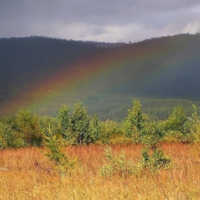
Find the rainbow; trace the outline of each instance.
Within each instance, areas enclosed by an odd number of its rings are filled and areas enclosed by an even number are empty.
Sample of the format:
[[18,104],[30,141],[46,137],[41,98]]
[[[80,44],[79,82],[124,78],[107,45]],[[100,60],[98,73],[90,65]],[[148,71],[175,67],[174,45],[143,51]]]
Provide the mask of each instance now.
[[[172,49],[171,45],[166,41],[164,45],[162,44],[151,45],[147,48],[143,48],[143,43],[128,45],[118,48],[109,49],[95,56],[89,60],[83,60],[75,63],[69,66],[63,66],[62,70],[56,73],[46,77],[42,81],[32,83],[21,93],[11,100],[1,105],[0,106],[0,114],[4,116],[12,114],[21,107],[28,107],[37,106],[43,104],[47,104],[54,101],[57,97],[58,99],[61,92],[69,95],[81,89],[89,87],[87,94],[87,96],[94,92],[94,89],[98,92],[105,90],[107,86],[106,82],[102,81],[103,80],[111,75],[119,74],[123,72],[125,66],[130,66],[135,68],[136,74],[133,78],[137,79],[137,71],[141,70],[138,69],[141,63],[150,62],[154,63],[154,61],[174,52],[180,51],[180,55],[184,55],[188,52],[186,47],[192,46],[194,43],[187,43]],[[138,89],[159,77],[160,75],[173,68],[181,68],[183,63],[179,63],[179,65],[171,66],[166,62],[161,66],[147,67],[140,76],[140,80],[136,81]],[[101,80],[99,87],[91,89],[92,88],[91,83],[96,80]],[[187,61],[191,63],[191,59],[196,59],[196,55],[192,57]],[[113,85],[111,80],[109,87]],[[176,63],[175,59],[174,63]]]

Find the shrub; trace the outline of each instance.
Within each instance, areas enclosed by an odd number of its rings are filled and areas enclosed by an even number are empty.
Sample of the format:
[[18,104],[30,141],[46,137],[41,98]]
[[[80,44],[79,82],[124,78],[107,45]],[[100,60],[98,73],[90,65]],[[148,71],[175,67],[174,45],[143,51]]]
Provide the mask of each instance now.
[[152,121],[154,122],[150,122],[147,124],[146,125],[144,129],[144,133],[140,140],[141,140],[141,144],[142,142],[143,144],[151,146],[151,148],[152,148],[158,144],[165,134],[164,128],[163,127],[163,123],[159,121],[158,122]]
[[184,134],[187,133],[187,129],[186,131],[185,127],[187,120],[187,118],[185,112],[185,111],[179,104],[178,106],[174,108],[172,112],[166,122],[165,129],[171,131],[178,131]]
[[151,147],[152,146],[148,146],[143,149],[142,150],[142,160],[141,160],[143,168],[146,169],[151,172],[155,172],[162,169],[168,169],[171,165],[171,158],[163,153],[163,152],[158,146],[154,146],[153,150]]
[[194,111],[191,118],[187,118],[187,121],[185,118],[183,110],[180,108],[176,108],[174,112],[173,117],[171,116],[166,122],[166,128],[167,132],[163,139],[164,142],[168,142],[170,143],[174,142],[179,143],[191,143],[200,141],[200,122],[199,117],[197,113],[197,110],[195,105],[193,105]]
[[196,106],[194,105],[192,105],[194,110],[193,115],[192,113],[192,118],[189,118],[189,122],[191,123],[190,130],[190,135],[186,136],[190,139],[192,138],[193,142],[199,142],[200,140],[200,120],[198,115]]
[[43,116],[45,117],[40,117],[40,126],[42,131],[44,135],[49,137],[50,135],[49,136],[49,132],[48,130],[51,125],[51,129],[54,134],[58,133],[59,132],[58,127],[59,127],[59,123],[57,118],[55,118],[48,116]]
[[22,109],[17,113],[16,117],[16,121],[17,127],[18,132],[23,134],[23,137],[27,145],[36,146],[42,146],[43,144],[44,135],[43,134],[40,126],[39,119],[37,115],[31,111],[27,109]]
[[142,149],[142,157],[141,162],[144,169],[146,169],[151,172],[156,172],[159,170],[164,169],[168,169],[171,165],[171,160],[168,156],[164,154],[159,145],[159,144],[161,140],[165,134],[164,125],[162,122],[150,122],[145,128],[145,135],[143,135],[142,140],[141,140],[144,145],[145,143],[145,148]]
[[116,133],[119,133],[120,127],[119,129],[119,124],[117,122],[107,119],[109,120],[104,121],[106,122],[101,122],[101,130],[99,134],[99,139],[100,143],[105,144],[109,144],[111,140],[111,138],[114,134],[116,137]]
[[136,165],[132,160],[128,160],[126,157],[125,153],[123,151],[118,157],[117,155],[113,155],[111,148],[109,147],[110,148],[105,148],[105,154],[107,161],[100,169],[100,171],[101,175],[108,176],[118,175],[122,177],[125,177],[129,175],[137,175],[140,173],[141,169],[141,165]]
[[50,160],[54,162],[55,166],[55,168],[59,173],[64,174],[68,173],[69,174],[73,172],[74,167],[76,160],[77,159],[75,159],[71,161],[67,155],[62,152],[62,145],[63,143],[62,138],[57,138],[56,135],[53,135],[51,130],[50,128],[48,129],[50,137],[46,137],[46,147],[48,148],[49,152],[50,153],[45,153],[43,154],[50,158]]
[[164,136],[162,140],[163,142],[172,143],[176,143],[183,142],[184,140],[184,136],[181,132],[177,131],[168,131],[165,136]]
[[0,148],[17,148],[25,146],[25,143],[23,139],[23,135],[21,133],[17,132],[13,129],[12,124],[9,120],[5,119],[1,121],[0,122]]

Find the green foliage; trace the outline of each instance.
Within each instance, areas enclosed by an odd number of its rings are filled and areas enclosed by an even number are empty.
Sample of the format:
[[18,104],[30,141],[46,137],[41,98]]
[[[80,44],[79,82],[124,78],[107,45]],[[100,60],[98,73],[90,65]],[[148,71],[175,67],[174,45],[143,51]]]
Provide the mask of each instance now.
[[107,160],[104,164],[100,169],[100,171],[101,175],[105,176],[109,176],[118,175],[122,177],[124,177],[132,175],[142,175],[142,173],[146,170],[152,173],[158,172],[163,169],[168,169],[173,166],[172,165],[171,159],[169,156],[165,155],[163,151],[157,146],[154,146],[153,150],[151,147],[153,146],[146,146],[146,147],[142,149],[142,158],[140,162],[136,163],[132,162],[134,161],[126,158],[125,152],[122,151],[119,155],[114,155],[110,147],[109,148],[105,148],[105,152],[106,160]]
[[99,137],[99,142],[103,144],[109,144],[111,140],[111,137],[116,137],[116,135],[118,135],[121,131],[121,124],[114,121],[108,119],[108,120],[104,121],[106,122],[101,122],[101,131]]
[[134,164],[134,163],[131,159],[127,159],[125,153],[126,152],[121,152],[121,154],[117,156],[118,155],[113,155],[111,148],[109,147],[110,148],[105,148],[105,154],[107,161],[100,169],[100,171],[101,175],[105,176],[109,176],[118,175],[122,177],[125,177],[131,175],[137,175],[140,173],[141,169],[141,165],[137,164],[139,165]]
[[25,143],[23,139],[23,135],[20,133],[19,133],[13,129],[12,122],[7,119],[3,119],[5,120],[0,121],[0,148],[17,148],[25,146]]
[[190,126],[190,133],[188,136],[187,134],[188,140],[195,142],[199,142],[200,140],[200,119],[198,115],[196,105],[193,104],[192,106],[194,110],[192,116],[192,118],[189,118],[189,122],[191,123]]
[[45,136],[49,137],[50,135],[49,136],[49,132],[48,130],[50,126],[51,128],[51,129],[55,135],[56,134],[59,132],[58,127],[59,127],[59,123],[57,118],[54,118],[50,116],[43,116],[45,117],[40,117],[40,126],[42,131]]
[[171,166],[172,166],[171,162],[171,158],[168,156],[164,154],[164,153],[158,146],[154,146],[153,150],[151,147],[152,146],[146,146],[142,151],[142,159],[141,161],[144,168],[151,172],[155,172],[162,169],[167,169]]
[[174,108],[172,112],[166,122],[166,130],[178,131],[182,133],[186,133],[185,126],[187,121],[187,117],[186,116],[185,111],[182,106],[178,105],[178,106]]
[[175,107],[173,111],[167,120],[166,119],[165,126],[166,134],[163,139],[163,141],[168,142],[170,143],[175,142],[189,143],[196,142],[200,141],[200,127],[199,118],[197,112],[196,106],[194,104],[193,107],[194,111],[191,118],[187,118],[185,114],[184,109],[180,106]]
[[141,143],[145,144],[146,145],[154,146],[158,144],[165,134],[164,125],[165,124],[161,121],[159,121],[157,122],[154,121],[152,122],[147,123],[144,129],[144,134],[141,138]]
[[50,137],[47,137],[46,135],[46,147],[48,148],[49,152],[50,153],[45,153],[43,154],[50,158],[50,160],[54,161],[56,170],[63,174],[68,173],[68,174],[72,172],[73,171],[76,160],[75,158],[72,162],[67,155],[63,153],[62,148],[63,142],[62,138],[57,138],[56,135],[53,134],[51,129],[49,126],[48,130]]
[[171,159],[166,155],[163,152],[159,146],[160,141],[162,140],[165,134],[165,132],[164,128],[165,124],[161,121],[157,122],[149,122],[148,124],[145,128],[145,134],[142,138],[142,143],[146,145],[145,146],[142,150],[142,159],[141,161],[144,169],[147,169],[148,171],[155,172],[161,169],[168,169],[171,165]]
[[192,106],[194,110],[193,114],[192,115],[192,119],[190,120],[192,120],[194,125],[196,129],[196,132],[200,125],[200,119],[198,115],[196,105],[193,104]]
[[[175,107],[166,121],[151,121],[146,114],[142,113],[142,107],[139,100],[134,100],[132,109],[128,110],[128,115],[124,122],[116,122],[109,119],[101,123],[96,115],[92,116],[92,117],[88,115],[86,110],[81,103],[75,105],[72,115],[69,114],[69,110],[66,106],[62,106],[58,114],[58,118],[48,117],[50,116],[39,117],[34,113],[27,109],[21,109],[14,118],[5,118],[0,120],[0,148],[18,147],[25,146],[42,146],[44,143],[44,136],[50,137],[54,134],[58,138],[62,138],[65,145],[90,144],[90,143],[107,144],[127,144],[138,143],[148,145],[152,148],[160,142],[166,142],[170,143],[174,142],[191,143],[200,141],[200,119],[197,113],[197,108],[193,105],[194,110],[191,118],[186,117],[184,109],[180,106]],[[48,129],[51,128],[52,135],[50,135]]]
[[94,115],[90,120],[89,128],[90,138],[90,142],[95,142],[99,140],[100,138],[101,128],[99,119],[98,119],[97,115]]
[[19,133],[23,134],[23,137],[27,145],[40,146],[44,145],[43,144],[44,135],[43,134],[41,130],[41,129],[38,116],[34,113],[31,111],[27,109],[22,109],[17,113],[16,118],[17,129]]
[[91,136],[90,138],[89,127],[89,117],[86,110],[81,103],[79,103],[74,106],[74,108],[73,113],[71,118],[72,130],[72,131],[75,135],[77,142],[77,143],[82,144],[84,143],[87,144],[91,141],[90,140]]
[[58,118],[58,119],[60,126],[61,132],[60,130],[62,137],[66,139],[68,134],[66,133],[68,133],[71,126],[71,124],[69,110],[66,106],[67,105],[63,105],[59,111]]
[[165,136],[164,136],[162,140],[163,142],[172,143],[183,143],[185,141],[183,133],[182,133],[179,131],[168,131]]
[[2,122],[0,122],[0,148],[6,148],[7,146],[6,138],[5,137],[4,128]]
[[124,123],[124,126],[125,136],[129,138],[132,138],[135,143],[137,143],[141,142],[141,137],[143,136],[144,132],[145,125],[147,121],[147,115],[144,114],[141,109],[142,107],[139,101],[137,99],[133,101],[133,108],[130,110],[128,110],[128,115]]
[[95,114],[94,116],[90,118],[87,113],[87,110],[83,107],[81,103],[79,103],[74,106],[74,110],[71,117],[69,111],[69,110],[66,106],[62,106],[60,110],[58,115],[58,119],[59,125],[52,130],[55,134],[59,135],[65,140],[65,144],[70,145],[83,144],[87,144],[98,141],[99,140],[101,132],[101,126],[98,118]]

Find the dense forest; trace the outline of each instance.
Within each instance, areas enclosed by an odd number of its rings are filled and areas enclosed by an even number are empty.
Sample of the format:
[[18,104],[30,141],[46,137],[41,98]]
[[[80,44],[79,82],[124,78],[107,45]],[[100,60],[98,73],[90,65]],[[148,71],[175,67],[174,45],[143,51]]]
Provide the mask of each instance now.
[[[144,111],[150,115],[153,119],[165,119],[174,105],[181,104],[186,110],[187,115],[190,115],[192,111],[191,104],[194,103],[199,107],[200,94],[199,89],[200,59],[199,55],[200,49],[200,34],[194,35],[182,35],[154,38],[140,42],[131,44],[120,43],[118,44],[76,41],[42,37],[10,38],[0,38],[0,115],[5,116],[14,113],[20,107],[29,107],[37,111],[38,115],[49,115],[56,116],[57,110],[63,104],[67,104],[71,109],[76,101],[82,101],[84,105],[88,107],[88,112],[91,114],[97,113],[101,120],[111,119],[120,121],[125,117],[127,108],[131,105],[131,99],[138,97],[144,106]],[[40,100],[42,95],[47,99],[44,101]],[[7,113],[7,108],[11,109]],[[153,101],[157,98],[157,102]],[[165,103],[162,104],[164,98]]]

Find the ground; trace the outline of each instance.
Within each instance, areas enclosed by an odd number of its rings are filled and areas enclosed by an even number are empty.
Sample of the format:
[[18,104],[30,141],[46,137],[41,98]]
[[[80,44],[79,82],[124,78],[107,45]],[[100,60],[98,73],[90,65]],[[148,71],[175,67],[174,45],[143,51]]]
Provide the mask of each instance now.
[[[182,200],[191,199],[200,199],[200,145],[178,144],[162,144],[165,153],[171,157],[173,162],[173,167],[167,170],[163,170],[159,173],[153,174],[147,172],[139,176],[134,176],[122,177],[118,175],[110,177],[101,176],[99,170],[106,160],[104,153],[105,146],[95,145],[76,147],[68,147],[63,150],[72,158],[77,158],[76,170],[70,175],[63,175],[56,172],[51,161],[42,152],[46,149],[32,148],[25,148],[14,150],[0,150],[0,200],[28,200],[32,199],[39,200],[83,200],[105,200],[109,199],[116,200],[126,199],[130,200],[135,199],[147,200],[178,199]],[[141,145],[114,145],[112,148],[113,152],[117,154],[124,150],[128,158],[132,159],[136,162],[139,162],[141,154]]]

